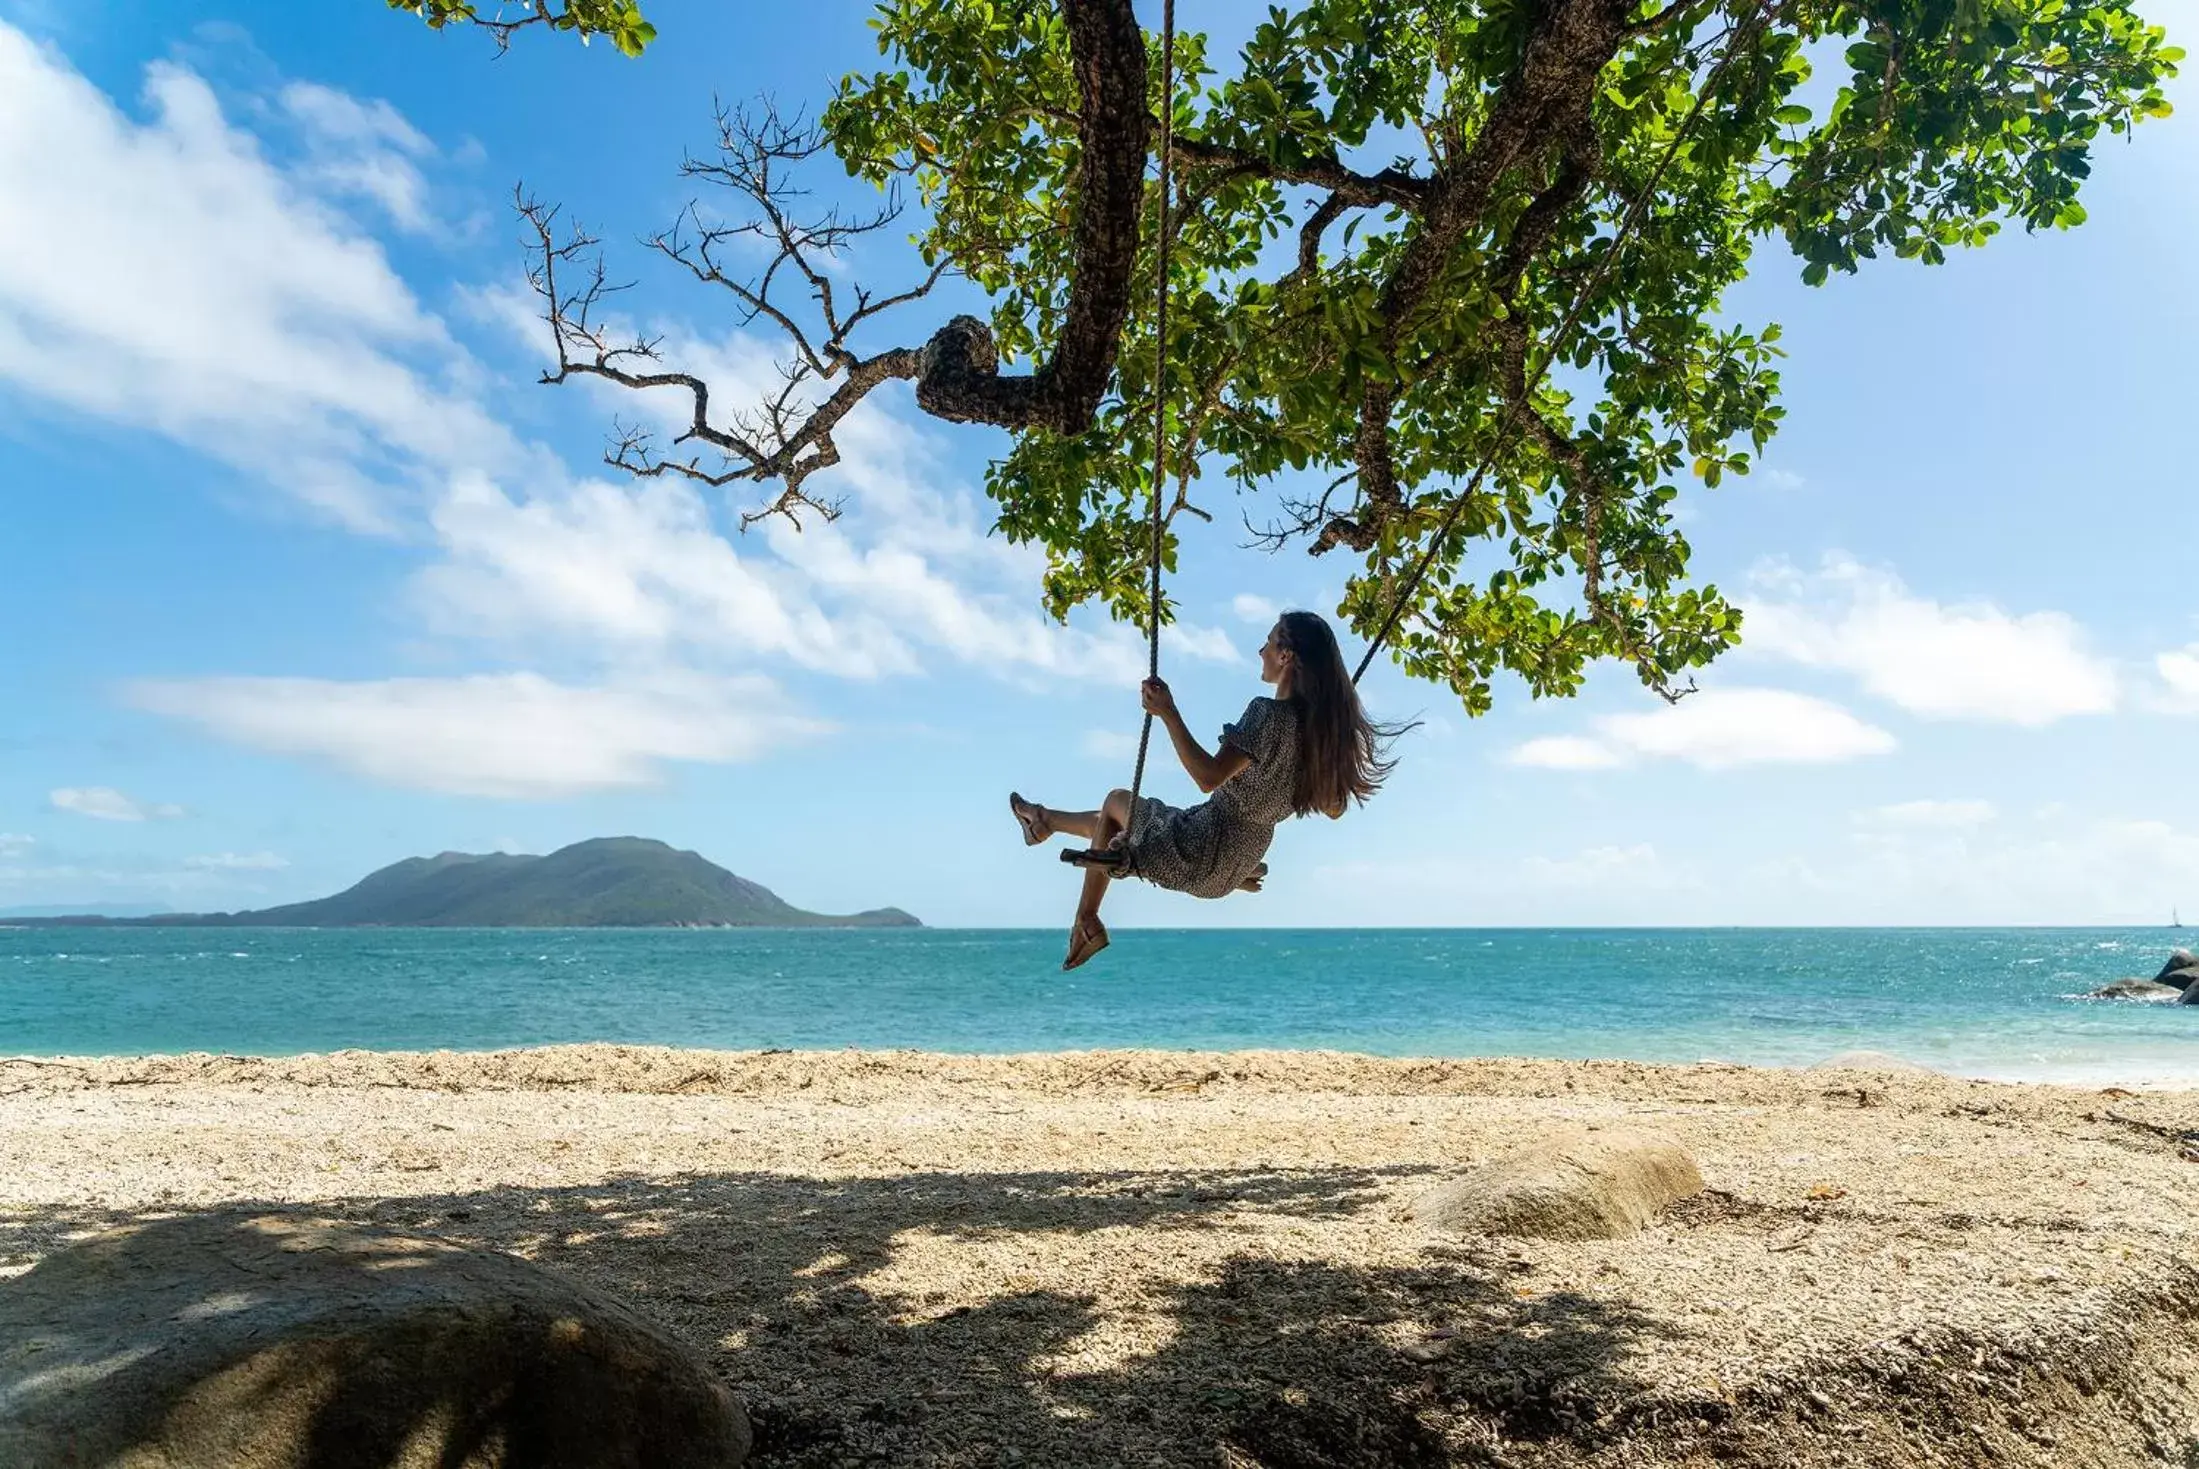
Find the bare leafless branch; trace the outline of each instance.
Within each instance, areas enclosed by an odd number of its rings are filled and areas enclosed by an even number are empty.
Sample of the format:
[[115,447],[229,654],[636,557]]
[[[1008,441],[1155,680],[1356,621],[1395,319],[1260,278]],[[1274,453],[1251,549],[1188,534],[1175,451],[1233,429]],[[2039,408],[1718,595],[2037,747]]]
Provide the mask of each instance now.
[[[661,342],[643,338],[617,342],[599,313],[605,296],[621,288],[608,285],[596,240],[584,231],[558,232],[556,210],[522,195],[517,207],[534,236],[529,278],[543,306],[557,352],[557,366],[541,379],[556,384],[575,376],[593,376],[631,389],[676,388],[690,395],[690,420],[672,442],[705,444],[724,457],[721,467],[706,467],[699,458],[658,458],[645,431],[623,429],[606,462],[644,478],[671,474],[716,486],[742,482],[779,481],[782,490],[766,508],[743,516],[744,524],[767,515],[785,515],[798,525],[801,508],[827,512],[827,504],[804,493],[803,480],[840,462],[833,431],[850,410],[881,381],[919,376],[923,354],[915,349],[893,349],[862,359],[837,340],[828,340],[826,354],[813,350],[798,326],[787,323],[800,355],[781,369],[781,381],[756,410],[713,423],[710,385],[701,377],[682,371],[641,371],[636,364],[659,362]],[[820,401],[812,401],[804,387],[837,376],[840,385]],[[760,289],[739,284],[717,272],[713,278],[767,306]],[[578,270],[580,286],[560,283]],[[698,253],[690,257],[713,270]]]

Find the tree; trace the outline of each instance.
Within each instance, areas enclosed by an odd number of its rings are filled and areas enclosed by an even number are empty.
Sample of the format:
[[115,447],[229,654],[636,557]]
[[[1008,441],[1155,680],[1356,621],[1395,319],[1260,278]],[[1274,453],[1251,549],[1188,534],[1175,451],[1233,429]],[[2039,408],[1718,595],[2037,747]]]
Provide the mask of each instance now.
[[[833,514],[810,480],[836,462],[835,427],[871,391],[905,379],[924,413],[1013,435],[986,478],[1004,533],[1048,550],[1043,599],[1057,617],[1083,601],[1141,616],[1156,372],[1157,109],[1169,107],[1175,137],[1165,401],[1167,554],[1196,487],[1218,479],[1251,496],[1287,471],[1323,489],[1282,499],[1254,529],[1266,544],[1360,557],[1338,610],[1366,638],[1401,610],[1390,648],[1409,673],[1443,681],[1478,713],[1503,667],[1540,695],[1573,693],[1592,660],[1619,658],[1662,694],[1739,639],[1740,615],[1712,586],[1693,586],[1673,506],[1684,484],[1746,472],[1778,425],[1778,328],[1721,324],[1721,298],[1766,242],[1784,242],[1812,285],[1883,255],[1935,264],[2011,224],[2073,227],[2094,141],[2169,111],[2160,87],[2182,57],[2123,0],[1315,0],[1274,8],[1226,71],[1195,32],[1176,36],[1173,95],[1162,96],[1159,47],[1124,0],[888,0],[875,22],[886,69],[847,77],[814,125],[763,109],[722,115],[716,155],[685,167],[745,206],[731,221],[693,209],[653,246],[786,339],[783,388],[750,412],[719,416],[708,383],[658,359],[659,344],[612,336],[594,240],[560,232],[555,210],[523,198],[562,381],[578,375],[690,394],[693,420],[667,450],[627,432],[608,457],[631,473],[774,486],[755,514]],[[896,288],[852,286],[829,258],[893,220],[904,188],[922,205],[913,274]],[[875,215],[805,214],[791,173],[824,151],[887,196]],[[951,272],[985,294],[990,310],[896,338],[886,333]]]
[[576,33],[584,43],[593,35],[606,35],[623,54],[638,57],[657,32],[645,19],[636,0],[510,0],[510,4],[493,1],[486,16],[472,0],[387,0],[388,7],[421,16],[432,30],[454,25],[476,25],[490,32],[500,48],[508,46],[517,33],[532,26]]

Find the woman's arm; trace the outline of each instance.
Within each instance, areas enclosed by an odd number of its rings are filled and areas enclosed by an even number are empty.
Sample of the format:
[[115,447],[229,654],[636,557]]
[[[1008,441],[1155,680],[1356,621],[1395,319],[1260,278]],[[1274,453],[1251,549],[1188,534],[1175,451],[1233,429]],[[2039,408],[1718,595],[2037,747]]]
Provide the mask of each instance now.
[[1154,678],[1141,687],[1141,702],[1145,710],[1161,721],[1166,729],[1178,758],[1202,794],[1211,793],[1248,766],[1251,758],[1245,752],[1225,743],[1214,753],[1207,752],[1190,732],[1165,682]]

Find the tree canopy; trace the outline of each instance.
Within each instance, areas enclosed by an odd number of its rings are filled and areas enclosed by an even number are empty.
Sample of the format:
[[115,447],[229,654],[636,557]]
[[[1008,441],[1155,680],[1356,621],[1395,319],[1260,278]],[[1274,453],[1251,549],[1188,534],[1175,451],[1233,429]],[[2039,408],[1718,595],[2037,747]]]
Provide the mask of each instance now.
[[473,0],[386,0],[390,8],[421,16],[430,28],[439,30],[451,25],[477,25],[489,31],[502,46],[521,30],[536,26],[577,34],[584,43],[592,36],[605,35],[624,54],[637,57],[656,35],[654,27],[644,19],[635,0],[492,0],[485,15]]
[[[2124,0],[1302,0],[1276,5],[1226,63],[1195,29],[1176,35],[1174,96],[1161,95],[1159,45],[1124,0],[886,0],[873,19],[883,66],[846,77],[813,126],[766,108],[723,116],[716,153],[686,170],[737,197],[737,216],[694,210],[652,243],[785,342],[784,390],[734,413],[650,343],[610,336],[593,240],[561,232],[553,209],[524,200],[560,362],[550,381],[581,375],[691,394],[693,421],[668,447],[626,434],[609,457],[633,473],[769,486],[758,513],[832,513],[811,480],[836,462],[835,425],[870,391],[906,379],[924,413],[1013,435],[986,478],[1004,534],[1046,548],[1045,604],[1057,616],[1086,601],[1142,615],[1156,365],[1157,110],[1169,106],[1175,139],[1164,423],[1173,473],[1163,490],[1170,560],[1184,513],[1211,515],[1212,484],[1255,497],[1247,521],[1266,544],[1358,558],[1338,610],[1363,638],[1374,635],[1424,555],[1390,648],[1408,672],[1445,683],[1476,713],[1504,668],[1539,695],[1572,693],[1593,660],[1619,658],[1662,693],[1739,639],[1739,614],[1713,586],[1693,584],[1674,505],[1687,486],[1748,472],[1779,424],[1779,328],[1725,322],[1721,299],[1762,249],[1785,247],[1813,286],[1884,256],[1933,264],[2006,228],[2074,227],[2094,144],[2170,110],[2160,87],[2182,56]],[[908,279],[865,289],[830,258],[891,221],[903,189],[920,206]],[[824,153],[887,194],[876,215],[804,214],[792,172]],[[984,294],[988,313],[920,324],[930,289],[951,273]],[[617,0],[567,0],[573,27],[639,13]],[[415,11],[470,11],[452,0],[417,0]]]

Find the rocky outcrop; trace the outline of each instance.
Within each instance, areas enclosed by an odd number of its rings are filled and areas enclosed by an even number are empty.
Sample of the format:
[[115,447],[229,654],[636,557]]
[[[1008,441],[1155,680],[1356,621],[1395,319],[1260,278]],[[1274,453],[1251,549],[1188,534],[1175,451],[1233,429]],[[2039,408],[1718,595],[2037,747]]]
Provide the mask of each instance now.
[[2173,984],[2180,988],[2185,988],[2195,981],[2199,981],[2199,956],[2188,950],[2179,948],[2174,950],[2162,969],[2155,977],[2156,981]]
[[2177,1003],[2185,997],[2185,991],[2174,985],[2151,980],[2127,979],[2111,983],[2087,994],[2086,998],[2108,1000],[2131,1000],[2153,1002]]
[[579,1469],[583,1466],[726,1469],[746,1461],[751,1434],[743,1411],[700,1355],[615,1300],[517,1258],[354,1226],[292,1216],[231,1213],[166,1220],[101,1235],[58,1252],[0,1290],[0,1463],[18,1469],[120,1464],[157,1469]]
[[1687,1150],[1667,1138],[1635,1130],[1567,1130],[1498,1159],[1467,1178],[1424,1194],[1413,1206],[1412,1217],[1446,1231],[1566,1239],[1623,1238],[1637,1233],[1667,1205],[1700,1192],[1705,1183]]

